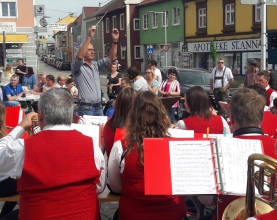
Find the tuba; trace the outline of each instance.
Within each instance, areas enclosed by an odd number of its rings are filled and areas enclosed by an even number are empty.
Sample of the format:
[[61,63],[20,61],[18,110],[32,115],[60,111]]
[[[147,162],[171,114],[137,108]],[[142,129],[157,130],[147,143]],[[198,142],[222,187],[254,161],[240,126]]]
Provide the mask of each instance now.
[[[237,199],[232,202],[226,207],[221,220],[245,220],[249,217],[270,212],[273,208],[277,208],[277,199],[276,182],[277,164],[277,160],[265,155],[261,154],[251,154],[248,159],[248,167],[247,184],[246,197],[241,198]],[[255,185],[257,188],[258,192],[260,195],[255,197]],[[255,173],[255,169],[259,169]]]

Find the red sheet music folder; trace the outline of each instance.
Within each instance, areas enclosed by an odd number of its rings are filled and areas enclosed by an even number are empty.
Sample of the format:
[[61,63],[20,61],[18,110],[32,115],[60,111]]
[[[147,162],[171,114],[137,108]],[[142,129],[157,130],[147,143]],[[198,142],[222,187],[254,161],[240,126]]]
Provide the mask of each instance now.
[[194,139],[188,138],[144,138],[144,168],[145,190],[145,195],[172,195],[172,184],[171,177],[170,158],[169,145],[169,141],[182,141],[187,140],[185,141],[191,140],[195,141],[200,140],[208,140],[201,138]]

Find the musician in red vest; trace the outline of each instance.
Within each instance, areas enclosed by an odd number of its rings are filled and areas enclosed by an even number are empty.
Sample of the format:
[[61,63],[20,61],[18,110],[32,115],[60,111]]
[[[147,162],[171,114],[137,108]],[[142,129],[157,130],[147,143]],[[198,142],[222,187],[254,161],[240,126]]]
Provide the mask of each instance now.
[[[58,219],[66,219],[99,220],[100,215],[97,194],[103,191],[105,186],[105,163],[103,155],[99,147],[93,145],[92,139],[71,128],[71,124],[73,115],[73,97],[66,89],[54,88],[45,92],[41,97],[38,103],[39,114],[33,113],[26,115],[20,124],[7,136],[0,140],[0,174],[3,175],[18,177],[18,191],[20,195],[20,206],[19,211],[13,211],[6,219],[40,220],[45,219],[57,220]],[[32,117],[38,117],[38,122],[42,131],[25,139],[20,139],[25,130],[29,130],[32,125]]]
[[262,87],[266,89],[266,106],[269,106],[267,107],[272,108],[273,106],[273,101],[277,96],[277,92],[271,88],[270,87],[269,85],[270,75],[267,71],[259,71],[257,75],[257,83],[261,85]]
[[277,209],[274,210],[268,213],[264,214],[258,215],[254,217],[247,218],[247,220],[276,220],[277,216]]
[[264,115],[265,99],[254,90],[252,89],[242,87],[235,93],[233,95],[230,102],[231,116],[231,120],[232,124],[231,131],[233,131],[233,138],[250,139],[257,139],[262,141],[263,145],[264,154],[273,158],[277,160],[276,148],[275,150],[276,144],[276,139],[270,137],[264,134],[263,130],[260,127],[263,120]]

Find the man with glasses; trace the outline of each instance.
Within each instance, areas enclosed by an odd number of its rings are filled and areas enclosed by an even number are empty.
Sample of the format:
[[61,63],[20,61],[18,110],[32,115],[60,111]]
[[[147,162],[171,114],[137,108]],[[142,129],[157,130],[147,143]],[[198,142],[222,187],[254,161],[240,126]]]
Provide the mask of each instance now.
[[224,66],[224,60],[221,58],[219,58],[217,63],[217,67],[213,69],[213,70],[210,77],[210,94],[214,95],[217,108],[218,111],[220,115],[224,115],[224,113],[221,107],[218,102],[221,101],[228,102],[229,93],[229,89],[234,80],[233,75],[230,69],[229,68]]
[[3,101],[5,106],[9,107],[10,106],[18,106],[21,104],[17,101],[16,101],[18,98],[22,96],[24,92],[22,87],[19,83],[19,77],[15,74],[11,76],[10,83],[5,86],[4,91]]
[[111,64],[116,58],[118,44],[119,32],[116,28],[112,30],[112,45],[108,57],[106,57],[97,61],[93,61],[94,57],[94,48],[91,42],[93,38],[96,31],[96,27],[94,24],[89,30],[87,39],[81,47],[72,65],[72,74],[74,78],[78,92],[78,99],[80,104],[78,112],[79,116],[88,115],[103,116],[102,101],[102,94],[100,84],[99,70],[104,68]]

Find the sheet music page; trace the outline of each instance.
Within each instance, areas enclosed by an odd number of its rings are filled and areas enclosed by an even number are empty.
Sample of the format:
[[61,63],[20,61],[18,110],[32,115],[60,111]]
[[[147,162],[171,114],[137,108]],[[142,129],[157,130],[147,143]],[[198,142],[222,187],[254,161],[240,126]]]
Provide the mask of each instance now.
[[99,126],[95,125],[78,124],[73,123],[71,124],[71,128],[72,128],[82,133],[82,134],[93,138],[93,142],[94,146],[99,146],[99,133],[100,131]]
[[169,128],[168,131],[171,137],[176,138],[194,138],[194,132],[193,130],[189,130],[175,129]]
[[231,138],[219,137],[218,141],[220,145],[218,148],[221,153],[221,162],[223,165],[223,171],[224,192],[231,194],[239,194],[246,195],[247,173],[247,161],[249,156],[254,153],[262,153],[262,146],[260,140],[249,140],[235,138]]
[[96,125],[105,124],[107,122],[108,118],[107,116],[94,116],[84,115],[83,118],[85,122],[85,124],[91,124]]
[[213,163],[212,164],[211,142],[207,140],[208,141],[169,141],[170,159],[171,170],[172,190],[173,194],[177,195],[186,194],[216,194],[216,188]]

